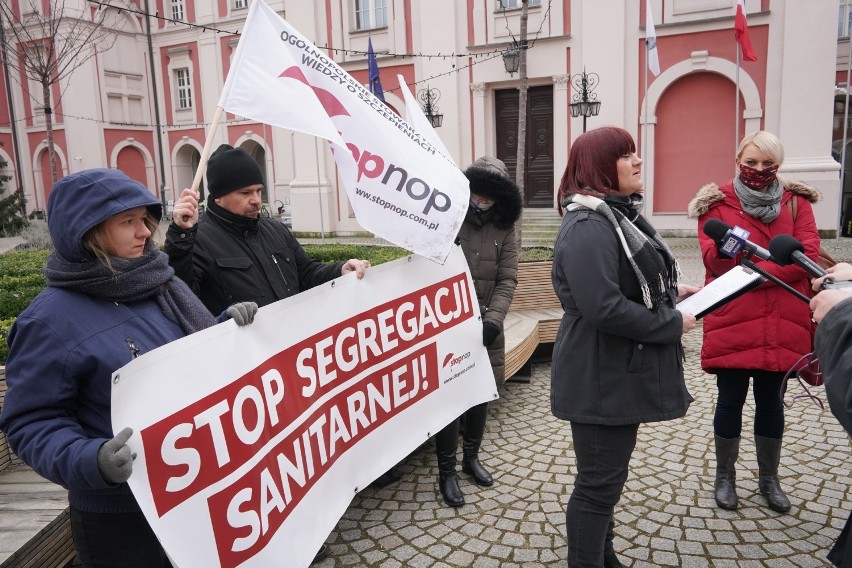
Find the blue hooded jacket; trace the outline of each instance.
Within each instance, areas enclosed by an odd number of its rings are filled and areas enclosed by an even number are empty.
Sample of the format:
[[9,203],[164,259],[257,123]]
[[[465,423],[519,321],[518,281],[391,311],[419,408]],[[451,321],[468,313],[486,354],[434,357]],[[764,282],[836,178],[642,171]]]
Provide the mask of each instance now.
[[[72,290],[48,287],[16,318],[8,337],[10,351],[6,368],[7,393],[0,418],[0,429],[5,431],[13,451],[39,474],[69,490],[69,500],[75,508],[90,512],[136,512],[139,508],[127,484],[111,485],[103,479],[97,467],[97,453],[100,446],[114,435],[111,423],[111,374],[140,354],[147,352],[185,335],[180,326],[165,317],[154,298],[125,303],[111,302]],[[53,188],[48,204],[49,228],[56,252],[67,261],[91,260],[94,256],[82,247],[82,239],[88,230],[117,213],[143,205],[158,219],[160,215],[160,203],[145,187],[117,170],[95,169],[72,174],[60,180]]]

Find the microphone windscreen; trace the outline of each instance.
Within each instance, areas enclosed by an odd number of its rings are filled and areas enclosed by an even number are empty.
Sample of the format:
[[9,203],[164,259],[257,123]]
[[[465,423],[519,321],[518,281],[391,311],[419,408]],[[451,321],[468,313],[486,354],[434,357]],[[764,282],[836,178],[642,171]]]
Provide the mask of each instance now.
[[725,237],[732,227],[721,221],[714,218],[710,218],[705,223],[703,227],[703,232],[717,242],[725,238]]
[[769,245],[769,250],[774,260],[781,265],[788,265],[793,263],[793,252],[804,252],[804,246],[800,241],[790,235],[780,234],[771,239]]

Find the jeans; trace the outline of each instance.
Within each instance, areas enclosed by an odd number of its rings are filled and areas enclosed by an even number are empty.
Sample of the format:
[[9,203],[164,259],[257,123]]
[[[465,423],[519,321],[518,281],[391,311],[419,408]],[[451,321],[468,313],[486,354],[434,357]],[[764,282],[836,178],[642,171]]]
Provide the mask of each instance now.
[[753,384],[755,411],[754,435],[777,439],[783,438],[784,424],[784,409],[780,389],[785,373],[773,371],[733,369],[720,369],[717,373],[717,402],[714,420],[714,434],[722,438],[731,439],[741,437],[742,425],[742,412],[747,397],[750,377],[754,377]]
[[171,564],[158,540],[141,512],[137,513],[97,513],[83,512],[71,506],[70,513],[71,527],[73,540],[78,557],[84,568],[171,568]]
[[573,445],[577,463],[577,475],[572,493],[567,506],[566,517],[568,548],[568,566],[572,568],[599,568],[603,566],[605,549],[612,547],[613,529],[613,511],[620,498],[627,477],[630,458],[636,444],[638,425],[610,426],[571,422]]

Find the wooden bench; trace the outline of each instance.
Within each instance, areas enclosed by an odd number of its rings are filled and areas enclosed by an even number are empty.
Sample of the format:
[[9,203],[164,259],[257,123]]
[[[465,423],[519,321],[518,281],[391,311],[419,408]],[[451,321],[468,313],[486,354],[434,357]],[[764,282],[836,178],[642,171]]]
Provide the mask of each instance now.
[[552,343],[555,339],[563,314],[561,305],[553,289],[551,281],[551,271],[552,261],[534,261],[518,263],[518,284],[504,324],[504,332],[506,343],[505,381],[516,374],[528,361],[540,343]]
[[[22,463],[10,450],[4,433],[0,432],[0,517],[3,521],[0,525],[0,568],[61,568],[67,565],[75,555],[71,534],[67,494],[65,489],[42,478]],[[2,408],[6,389],[5,368],[0,366],[0,408]]]

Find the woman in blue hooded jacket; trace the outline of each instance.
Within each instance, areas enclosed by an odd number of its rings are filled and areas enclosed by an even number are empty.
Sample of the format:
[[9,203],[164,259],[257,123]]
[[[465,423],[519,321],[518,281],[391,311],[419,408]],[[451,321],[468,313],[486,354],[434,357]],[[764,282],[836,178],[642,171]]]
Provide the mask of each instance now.
[[159,251],[151,239],[161,215],[161,203],[142,185],[116,170],[94,168],[64,177],[54,187],[48,201],[48,226],[54,247],[45,267],[47,286],[17,318],[7,336],[10,349],[6,369],[7,391],[0,424],[14,452],[40,475],[68,489],[72,534],[79,558],[85,567],[167,567],[171,565],[127,485],[134,457],[125,443],[133,433],[128,427],[114,436],[110,410],[112,373],[137,356],[232,316],[240,326],[252,321],[256,306],[247,305],[232,306],[217,320],[174,273],[165,254]]

